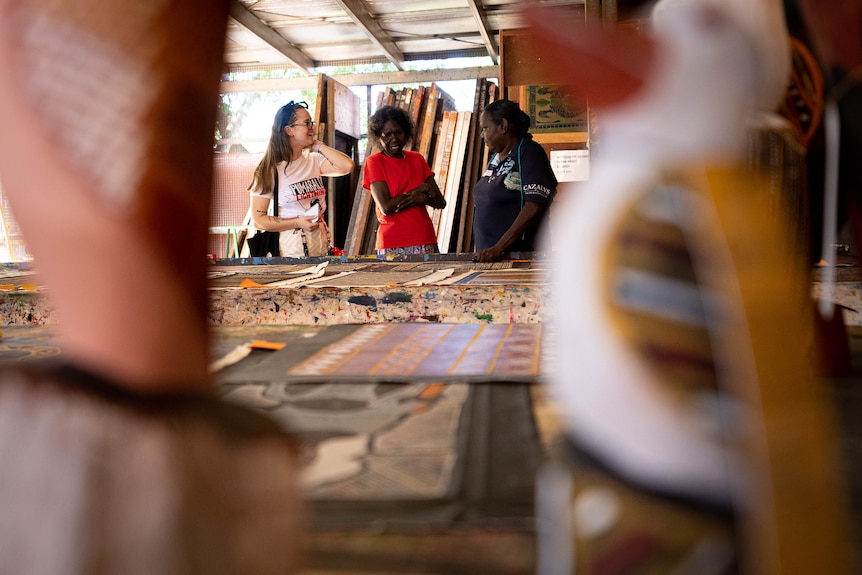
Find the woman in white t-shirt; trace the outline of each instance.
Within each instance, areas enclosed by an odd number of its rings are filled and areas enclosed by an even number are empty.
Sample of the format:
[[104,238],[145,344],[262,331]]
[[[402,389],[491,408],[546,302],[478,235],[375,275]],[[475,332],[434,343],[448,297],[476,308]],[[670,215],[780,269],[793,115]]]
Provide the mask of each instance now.
[[[298,257],[327,255],[320,247],[316,251],[312,246],[328,246],[328,242],[315,238],[322,234],[325,240],[325,227],[323,216],[326,209],[326,191],[322,176],[342,176],[353,172],[354,163],[350,157],[315,138],[315,126],[305,102],[291,102],[280,108],[276,114],[266,152],[256,169],[250,187],[252,222],[257,229],[280,232],[280,256],[285,257]],[[270,215],[269,207],[276,181],[278,186],[278,216]],[[308,245],[308,254],[303,251],[302,244]],[[306,237],[301,242],[296,241],[303,233]]]

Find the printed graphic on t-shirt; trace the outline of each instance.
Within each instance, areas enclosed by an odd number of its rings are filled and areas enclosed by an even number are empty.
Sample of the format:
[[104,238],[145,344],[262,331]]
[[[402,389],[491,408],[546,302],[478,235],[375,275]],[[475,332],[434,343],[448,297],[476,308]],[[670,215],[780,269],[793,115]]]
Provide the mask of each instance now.
[[[326,195],[326,191],[322,179],[319,175],[299,182],[293,183],[288,185],[288,191],[293,193],[297,201],[304,205],[307,210],[310,205],[309,201]],[[303,200],[310,200],[307,202],[303,202]]]
[[515,160],[511,157],[507,157],[505,161],[500,165],[493,160],[489,163],[489,169],[492,171],[488,178],[488,182],[492,183],[497,177],[506,175],[511,171],[515,164]]
[[544,185],[537,183],[532,183],[524,186],[523,191],[525,195],[534,195],[539,196],[543,198],[549,198],[551,194],[552,190]]
[[515,171],[510,171],[506,176],[504,180],[504,185],[507,189],[512,190],[519,190],[521,185],[520,173]]

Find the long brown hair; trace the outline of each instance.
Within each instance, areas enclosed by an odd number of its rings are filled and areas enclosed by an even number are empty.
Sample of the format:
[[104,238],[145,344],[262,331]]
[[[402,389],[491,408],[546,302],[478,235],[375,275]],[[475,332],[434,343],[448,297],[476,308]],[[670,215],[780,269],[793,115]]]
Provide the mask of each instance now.
[[307,103],[291,101],[280,108],[275,115],[270,137],[265,154],[255,169],[252,181],[248,188],[249,191],[256,190],[267,191],[273,189],[274,179],[274,171],[280,162],[285,161],[289,164],[292,159],[292,154],[289,136],[285,132],[284,128],[292,123],[296,118],[296,108],[308,108]]

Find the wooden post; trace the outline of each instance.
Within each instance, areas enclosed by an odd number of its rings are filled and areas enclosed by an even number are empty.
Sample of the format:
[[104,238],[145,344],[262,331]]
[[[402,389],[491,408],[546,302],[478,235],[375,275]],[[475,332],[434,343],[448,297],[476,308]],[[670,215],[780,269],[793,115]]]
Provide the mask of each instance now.
[[586,0],[586,20],[588,24],[597,23],[601,22],[602,16],[602,11],[601,0]]
[[618,19],[617,0],[601,0],[601,14],[603,27],[608,28],[615,28]]

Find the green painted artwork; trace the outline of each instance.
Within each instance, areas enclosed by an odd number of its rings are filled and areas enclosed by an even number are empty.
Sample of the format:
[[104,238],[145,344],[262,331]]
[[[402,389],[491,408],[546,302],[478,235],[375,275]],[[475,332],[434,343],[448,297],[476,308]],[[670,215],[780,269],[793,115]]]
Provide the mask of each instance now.
[[574,93],[568,87],[561,85],[533,85],[526,87],[525,111],[533,119],[533,126],[530,130],[536,133],[563,132],[588,132],[587,109],[586,100]]

